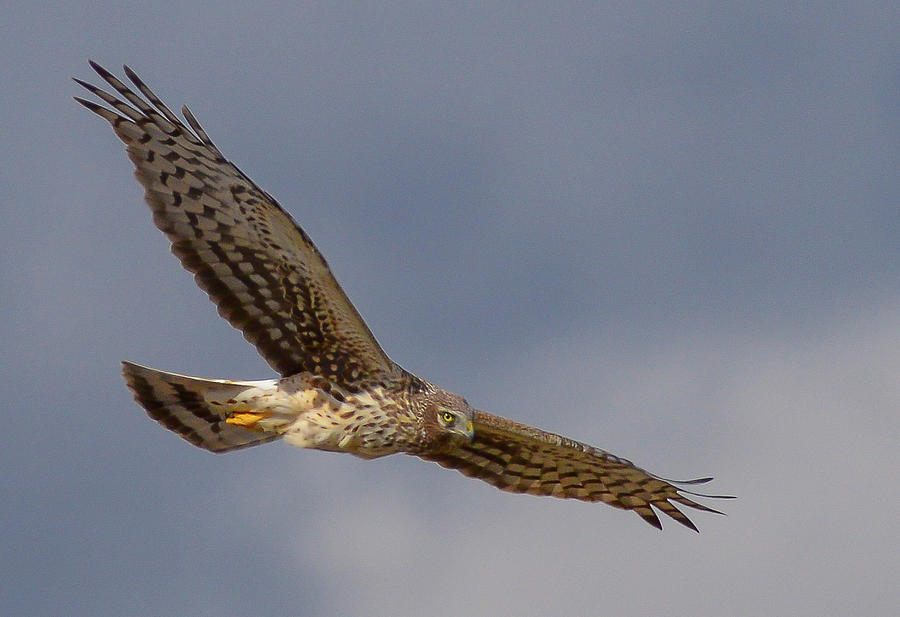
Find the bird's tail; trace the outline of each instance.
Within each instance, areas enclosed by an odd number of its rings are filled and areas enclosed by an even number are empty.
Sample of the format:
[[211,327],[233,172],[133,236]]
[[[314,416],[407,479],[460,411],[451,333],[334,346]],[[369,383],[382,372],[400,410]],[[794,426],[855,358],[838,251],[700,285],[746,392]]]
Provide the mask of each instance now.
[[146,411],[151,418],[196,446],[218,453],[260,444],[279,438],[280,434],[252,429],[260,414],[254,414],[248,402],[258,395],[274,388],[276,381],[237,381],[204,379],[165,372],[123,361],[123,373],[125,380],[135,399]]

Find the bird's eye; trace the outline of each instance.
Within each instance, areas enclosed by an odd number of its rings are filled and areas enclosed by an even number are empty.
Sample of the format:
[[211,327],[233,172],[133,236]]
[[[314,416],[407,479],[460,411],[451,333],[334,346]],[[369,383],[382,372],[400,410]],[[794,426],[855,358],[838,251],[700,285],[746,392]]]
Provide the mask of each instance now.
[[442,412],[440,416],[443,423],[447,425],[453,424],[455,417],[453,413],[447,412]]

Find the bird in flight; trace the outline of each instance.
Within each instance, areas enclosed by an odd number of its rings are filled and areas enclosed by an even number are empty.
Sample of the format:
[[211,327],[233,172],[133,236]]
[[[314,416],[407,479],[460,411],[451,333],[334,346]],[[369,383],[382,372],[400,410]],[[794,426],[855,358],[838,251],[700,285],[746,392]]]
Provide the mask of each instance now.
[[181,121],[127,65],[123,68],[134,89],[94,62],[89,64],[115,92],[111,94],[82,80],[74,80],[109,107],[75,96],[75,100],[110,123],[127,150],[157,226],[171,241],[171,250],[217,306],[219,314],[242,333],[280,377],[274,380],[239,381],[190,377],[123,362],[123,376],[135,398],[151,418],[194,445],[213,452],[225,452],[280,439],[300,447],[349,453],[368,459],[396,453],[410,454],[487,482],[505,491],[604,503],[635,512],[656,528],[662,527],[654,508],[696,532],[697,527],[675,504],[707,512],[720,513],[690,497],[724,497],[694,493],[684,487],[711,481],[711,477],[681,482],[662,479],[617,456],[591,446],[475,409],[463,398],[405,370],[388,357],[338,283],[325,260],[307,234],[280,205],[220,152],[186,106]]

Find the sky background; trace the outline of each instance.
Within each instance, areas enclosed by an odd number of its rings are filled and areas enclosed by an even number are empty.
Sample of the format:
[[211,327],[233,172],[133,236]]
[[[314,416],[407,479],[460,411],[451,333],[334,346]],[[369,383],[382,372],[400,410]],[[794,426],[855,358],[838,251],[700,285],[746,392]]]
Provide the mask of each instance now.
[[[0,614],[27,615],[618,615],[752,616],[889,615],[900,605],[900,489],[900,53],[900,12],[895,3],[579,3],[390,4],[186,1],[177,3],[3,3],[0,76],[0,243],[0,381],[5,437],[0,464]],[[194,448],[151,422],[131,399],[118,373],[122,358],[193,376],[249,379],[273,376],[254,350],[215,313],[154,228],[122,146],[105,123],[74,103],[73,75],[98,83],[85,59],[93,58],[118,74],[126,62],[174,109],[187,102],[222,151],[281,202],[311,235],[387,352],[403,366],[467,397],[473,405],[597,445],[666,477],[716,476],[712,491],[740,496],[718,504],[728,515],[695,514],[700,536],[671,522],[659,533],[634,515],[603,506],[509,494],[402,455],[371,462],[276,444],[216,457]]]

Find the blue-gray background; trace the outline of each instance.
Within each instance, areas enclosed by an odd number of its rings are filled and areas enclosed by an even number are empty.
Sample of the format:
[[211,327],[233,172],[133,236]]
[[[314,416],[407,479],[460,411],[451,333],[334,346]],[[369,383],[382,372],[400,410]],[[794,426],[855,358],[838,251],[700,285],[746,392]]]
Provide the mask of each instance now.
[[[758,3],[484,4],[128,3],[44,4],[5,4],[1,36],[0,145],[3,446],[0,455],[0,613],[11,615],[888,615],[897,608],[900,361],[900,18],[895,3]],[[721,505],[728,517],[698,514],[699,536],[670,523],[661,534],[632,515],[601,506],[512,495],[404,456],[374,462],[274,445],[219,457],[194,449],[148,420],[131,400],[118,374],[121,358],[203,377],[263,378],[272,373],[181,270],[153,225],[122,149],[107,125],[72,102],[72,75],[97,81],[85,63],[89,56],[118,72],[126,61],[175,109],[186,101],[223,151],[288,208],[313,237],[392,358],[488,410],[597,444],[670,478],[715,474],[713,490],[741,496]]]

